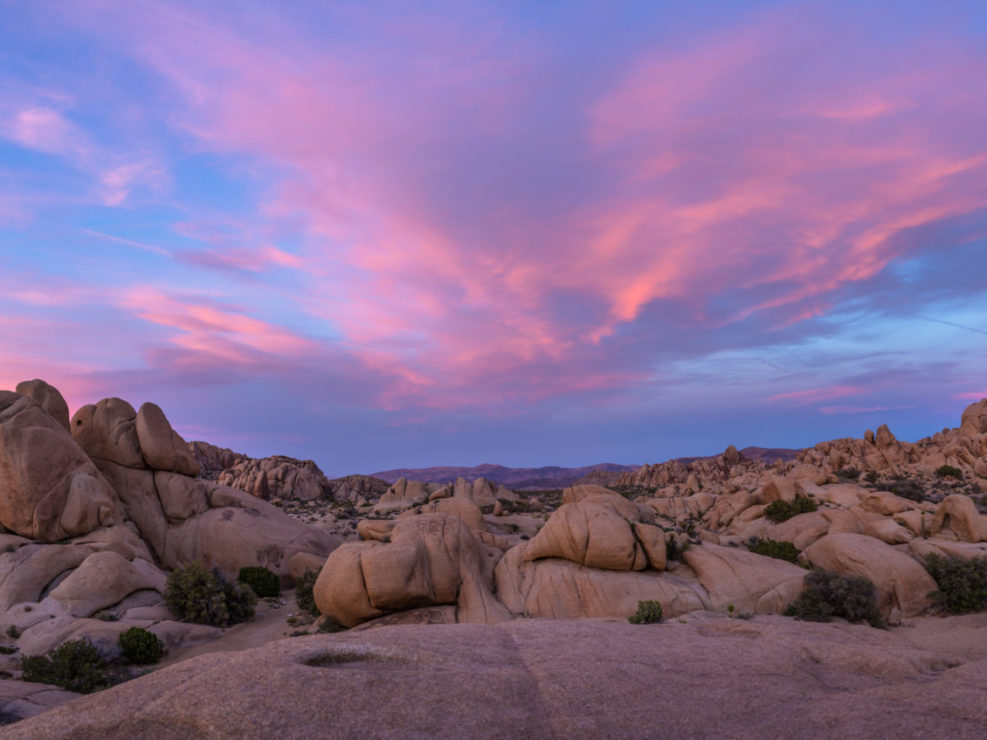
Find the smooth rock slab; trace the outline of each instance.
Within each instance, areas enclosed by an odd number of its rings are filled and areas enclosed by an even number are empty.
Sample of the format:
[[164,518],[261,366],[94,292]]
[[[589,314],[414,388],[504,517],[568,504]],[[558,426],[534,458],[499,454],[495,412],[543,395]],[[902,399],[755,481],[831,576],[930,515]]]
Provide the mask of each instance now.
[[90,739],[139,738],[394,738],[809,737],[982,738],[987,727],[987,660],[972,660],[964,665],[911,645],[894,632],[841,624],[810,624],[773,616],[747,621],[696,615],[682,623],[635,626],[622,622],[530,620],[493,625],[444,625],[387,627],[363,632],[293,638],[240,653],[213,653],[194,658],[5,728],[4,738]]

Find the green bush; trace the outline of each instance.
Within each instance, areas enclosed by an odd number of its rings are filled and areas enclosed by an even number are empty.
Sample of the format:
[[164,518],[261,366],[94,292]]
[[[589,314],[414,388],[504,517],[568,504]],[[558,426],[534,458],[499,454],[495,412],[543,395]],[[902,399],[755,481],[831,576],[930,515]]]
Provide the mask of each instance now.
[[253,614],[257,597],[251,589],[226,580],[219,572],[207,570],[201,563],[195,562],[175,570],[168,577],[165,598],[166,605],[176,612],[183,621],[199,623],[216,626],[224,626],[245,621]]
[[961,469],[947,464],[945,464],[936,469],[935,474],[941,478],[950,477],[959,479],[963,479],[963,473]]
[[790,502],[784,501],[779,499],[769,504],[765,511],[765,515],[773,521],[778,523],[786,521],[797,515],[817,511],[818,505],[814,499],[805,497],[799,497]]
[[836,475],[842,478],[850,479],[855,480],[860,478],[861,471],[855,468],[849,467],[851,468],[846,468],[836,471]]
[[319,574],[317,570],[309,569],[298,579],[295,590],[295,596],[298,607],[302,610],[317,616],[318,611],[315,605],[313,591],[314,586]]
[[976,557],[968,560],[955,556],[944,557],[932,554],[926,558],[926,567],[939,586],[937,597],[948,611],[959,614],[987,610],[987,556]]
[[44,655],[23,657],[21,661],[23,681],[51,684],[76,693],[89,693],[109,685],[105,673],[105,664],[96,647],[87,639],[66,642]]
[[639,601],[637,613],[629,617],[628,621],[633,624],[653,624],[662,622],[662,605],[656,601],[650,600],[648,601]]
[[875,627],[884,627],[877,604],[876,591],[873,583],[864,578],[855,576],[840,576],[833,572],[822,570],[813,570],[806,576],[803,589],[797,600],[786,610],[785,614],[806,621],[827,622],[834,618],[842,618],[852,622],[866,622]]
[[280,593],[280,579],[277,574],[262,566],[250,566],[239,569],[238,581],[251,587],[256,595],[261,598],[270,597],[278,597]]
[[749,540],[748,549],[752,552],[774,558],[796,563],[800,552],[791,542],[785,541],[779,541],[768,538],[760,539],[762,538],[753,537]]
[[137,627],[133,627],[122,633],[117,640],[122,654],[128,662],[139,665],[147,665],[157,663],[162,655],[163,647],[157,636],[145,629]]
[[918,502],[926,500],[927,494],[922,483],[916,480],[902,478],[888,486],[888,490],[897,496]]

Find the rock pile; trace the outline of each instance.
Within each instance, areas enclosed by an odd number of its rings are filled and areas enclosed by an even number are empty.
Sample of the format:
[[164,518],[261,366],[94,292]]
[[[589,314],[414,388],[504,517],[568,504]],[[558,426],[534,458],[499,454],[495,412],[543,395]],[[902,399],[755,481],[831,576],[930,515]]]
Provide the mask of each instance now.
[[[116,651],[116,636],[132,626],[148,627],[170,646],[207,638],[216,630],[174,622],[161,604],[167,570],[197,559],[234,577],[243,566],[262,565],[288,578],[290,557],[306,552],[324,558],[338,543],[338,538],[294,520],[262,501],[230,488],[196,478],[201,465],[158,406],[147,402],[137,410],[124,400],[112,398],[81,407],[70,420],[62,394],[41,380],[19,384],[20,393],[0,390],[0,634],[24,654],[39,654],[69,639],[90,638],[107,654]],[[108,609],[118,621],[102,621],[93,617]]]
[[[481,514],[478,507],[502,507],[505,494],[482,480],[441,487],[400,479],[380,500],[374,511],[379,516],[402,512],[394,522],[365,520],[356,529],[365,540],[338,549],[327,561],[319,579],[322,611],[349,626],[385,616],[393,624],[406,609],[410,621],[421,620],[420,608],[447,605],[446,619],[499,621],[505,611],[490,606],[492,594],[511,617],[628,617],[640,601],[659,601],[666,616],[707,609],[752,614],[781,613],[800,595],[808,566],[866,578],[875,585],[880,615],[893,624],[929,609],[937,585],[922,564],[928,554],[957,554],[965,558],[987,553],[987,519],[972,496],[961,492],[918,500],[840,477],[832,468],[861,461],[860,457],[817,457],[818,446],[793,460],[772,464],[746,459],[732,447],[716,458],[649,466],[623,478],[619,489],[635,498],[596,485],[573,486],[563,493],[561,504],[529,539],[508,532],[501,517]],[[938,435],[950,452],[936,452],[930,444],[904,446],[885,429],[859,443],[874,468],[887,471],[892,464],[930,466],[956,461],[968,489],[987,492],[987,481],[976,472],[987,453],[987,429],[982,402],[964,412],[962,428]],[[798,564],[751,550],[758,541],[783,543],[798,555]],[[457,589],[467,582],[477,594],[464,604]],[[462,520],[459,528],[450,524],[452,516]]]

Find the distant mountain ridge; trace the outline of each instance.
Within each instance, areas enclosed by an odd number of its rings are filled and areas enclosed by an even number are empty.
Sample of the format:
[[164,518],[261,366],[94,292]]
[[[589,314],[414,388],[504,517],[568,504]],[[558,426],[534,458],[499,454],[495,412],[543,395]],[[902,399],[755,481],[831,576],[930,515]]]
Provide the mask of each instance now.
[[[611,463],[602,463],[580,467],[545,466],[534,468],[513,468],[495,464],[483,464],[476,466],[436,466],[424,468],[402,468],[372,473],[372,477],[392,483],[401,478],[439,484],[450,483],[461,477],[468,480],[474,480],[481,477],[516,490],[527,489],[551,489],[564,488],[577,483],[594,483],[605,485],[615,482],[621,473],[638,471],[642,465],[623,465]],[[740,454],[747,459],[759,460],[771,465],[778,458],[785,462],[794,459],[801,449],[779,448],[767,448],[751,446],[740,450]],[[716,456],[679,457],[674,460],[685,464]]]
[[610,463],[603,463],[587,466],[571,468],[555,466],[546,466],[534,468],[513,468],[492,464],[483,464],[471,467],[441,466],[416,469],[405,468],[376,472],[371,476],[393,483],[401,477],[431,483],[449,483],[460,477],[470,480],[481,478],[516,489],[553,489],[567,487],[588,474],[599,471],[616,474],[637,470],[640,465],[622,465]]

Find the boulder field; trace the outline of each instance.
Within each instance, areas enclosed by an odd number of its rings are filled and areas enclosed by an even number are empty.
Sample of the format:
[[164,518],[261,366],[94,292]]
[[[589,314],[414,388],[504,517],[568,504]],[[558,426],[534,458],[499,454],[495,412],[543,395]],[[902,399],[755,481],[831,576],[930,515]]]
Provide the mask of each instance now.
[[[352,629],[344,636],[313,635],[233,656],[204,655],[84,700],[86,716],[50,711],[45,724],[17,724],[7,734],[44,727],[43,737],[106,737],[110,719],[133,736],[251,736],[235,713],[242,700],[251,705],[250,721],[286,737],[309,736],[318,721],[338,722],[345,735],[494,735],[597,736],[596,713],[626,734],[653,734],[651,721],[675,734],[746,735],[757,711],[772,711],[743,696],[762,670],[772,675],[772,702],[791,702],[783,725],[797,734],[837,709],[832,691],[856,692],[877,707],[872,725],[858,702],[860,727],[933,726],[943,712],[911,684],[930,680],[965,697],[961,674],[983,688],[985,654],[971,668],[909,649],[886,632],[844,625],[808,625],[779,617],[801,592],[810,567],[866,578],[874,584],[880,617],[891,626],[912,624],[934,609],[936,584],[922,564],[928,555],[987,556],[986,514],[987,400],[965,410],[959,427],[914,444],[898,442],[885,426],[861,440],[837,440],[770,465],[728,448],[721,456],[645,467],[610,487],[578,484],[560,492],[518,493],[480,479],[439,485],[401,479],[390,486],[362,475],[328,482],[313,462],[280,457],[256,460],[201,442],[185,443],[158,406],[110,398],[80,408],[71,418],[59,391],[37,379],[0,393],[0,640],[0,670],[15,675],[18,659],[85,636],[111,657],[119,634],[132,626],[147,627],[172,649],[214,639],[218,629],[176,622],[162,601],[168,571],[194,560],[233,576],[244,566],[260,564],[278,573],[286,586],[310,569],[318,572],[312,596],[324,619]],[[353,532],[345,538],[291,517],[271,502],[343,507]],[[702,681],[712,681],[714,659],[725,661],[715,679],[722,700],[701,733],[689,729]],[[161,718],[220,675],[224,687],[177,729]],[[23,717],[65,699],[35,687],[10,699]],[[641,601],[657,601],[668,624],[635,628],[625,623]],[[950,730],[960,737],[984,718],[974,710],[954,714]],[[375,728],[361,686],[387,705],[386,722]],[[591,691],[626,696],[622,719]],[[757,543],[787,547],[789,561],[759,553]],[[922,695],[900,718],[881,707]],[[344,692],[328,689],[345,680],[355,687]],[[828,728],[852,726],[830,716]],[[262,708],[278,700],[281,714]],[[806,695],[821,702],[809,712]]]
[[69,419],[67,404],[56,389],[37,379],[0,394],[0,640],[6,648],[0,669],[14,674],[20,655],[41,654],[67,640],[87,637],[109,656],[117,652],[117,635],[134,626],[149,628],[170,648],[211,639],[217,629],[175,622],[162,602],[168,570],[195,560],[235,577],[242,566],[263,565],[289,579],[291,556],[305,553],[322,561],[339,543],[339,538],[294,520],[273,506],[240,491],[196,478],[200,468],[187,443],[174,431],[160,407],[147,402],[138,409],[114,397],[81,408]]

